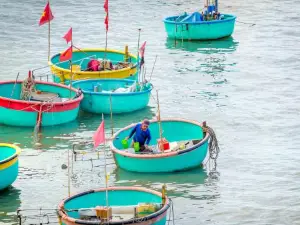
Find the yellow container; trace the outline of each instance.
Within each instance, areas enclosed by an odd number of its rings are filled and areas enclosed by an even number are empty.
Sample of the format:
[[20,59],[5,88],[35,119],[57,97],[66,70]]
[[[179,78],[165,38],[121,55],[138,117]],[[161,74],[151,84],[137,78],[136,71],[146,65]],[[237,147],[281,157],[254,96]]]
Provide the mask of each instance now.
[[154,204],[150,204],[143,203],[139,204],[136,208],[136,211],[137,217],[143,217],[150,214],[155,213],[157,210],[157,206]]
[[72,72],[76,72],[81,71],[81,69],[80,65],[72,65]]

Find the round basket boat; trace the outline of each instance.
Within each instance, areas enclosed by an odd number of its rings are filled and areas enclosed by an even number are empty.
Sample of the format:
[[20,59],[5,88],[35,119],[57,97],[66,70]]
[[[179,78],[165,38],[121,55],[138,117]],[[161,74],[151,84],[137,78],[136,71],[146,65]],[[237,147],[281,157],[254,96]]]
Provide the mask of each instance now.
[[[58,207],[58,213],[62,223],[66,225],[74,225],[78,224],[87,225],[100,225],[98,224],[107,225],[122,225],[126,224],[139,225],[166,225],[166,220],[167,212],[170,206],[170,201],[166,195],[164,201],[161,193],[149,189],[138,187],[109,187],[108,189],[103,188],[89,191],[77,194],[66,199],[61,202]],[[108,194],[108,199],[109,207],[106,207],[106,190]]]
[[[124,52],[110,49],[104,50],[106,49],[82,49],[80,50],[74,50],[72,56],[72,80],[101,79],[121,79],[128,78],[135,79],[137,70],[137,57],[125,51]],[[69,84],[71,79],[71,69],[69,61],[59,62],[60,53],[53,56],[49,63],[50,64],[54,82],[59,83]],[[102,60],[104,59],[110,61],[113,68],[109,68],[105,70],[99,71],[89,71],[89,67],[88,65],[91,60]]]
[[196,13],[190,14],[180,15],[168,17],[164,19],[165,29],[169,38],[175,39],[186,40],[211,40],[223,38],[232,35],[234,28],[235,24],[236,16],[228,14],[221,14],[221,19],[208,21],[203,21],[200,16],[198,12],[194,12]]
[[4,143],[0,143],[0,190],[6,189],[8,187],[17,179],[19,166],[18,159],[21,149],[17,146],[10,144]]
[[[133,124],[118,131],[113,137],[111,148],[117,166],[125,170],[136,172],[150,173],[159,172],[174,172],[191,169],[191,168],[200,167],[207,154],[208,148],[208,142],[210,135],[207,133],[203,134],[202,124],[197,122],[183,119],[165,119],[160,122],[163,130],[163,136],[169,143],[171,149],[157,153],[142,154],[128,151],[132,149],[124,149],[122,142],[130,133],[132,129],[137,125]],[[159,123],[156,121],[151,121],[149,128],[152,136],[149,146],[156,146],[157,140],[159,137]]]
[[84,99],[81,103],[81,107],[84,111],[101,114],[102,113],[107,114],[112,113],[116,114],[133,112],[145,108],[148,104],[150,99],[150,95],[152,90],[152,85],[148,83],[141,85],[132,80],[126,79],[94,79],[90,80],[86,80],[74,82],[73,87],[82,89],[84,95]]
[[35,87],[37,91],[31,93],[30,99],[26,100],[22,100],[21,96],[22,90],[22,81],[5,81],[0,83],[0,124],[3,124],[13,126],[21,126],[34,127],[38,122],[42,126],[48,126],[57,125],[70,122],[76,119],[79,111],[80,103],[83,98],[83,94],[77,97],[77,90],[60,84],[39,81],[35,81]]

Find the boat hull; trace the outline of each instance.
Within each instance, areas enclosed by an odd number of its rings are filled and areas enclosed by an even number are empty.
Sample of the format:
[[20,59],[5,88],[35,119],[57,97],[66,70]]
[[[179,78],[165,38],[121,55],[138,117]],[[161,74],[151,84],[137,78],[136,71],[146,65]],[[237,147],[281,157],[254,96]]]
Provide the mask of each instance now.
[[194,23],[190,22],[175,22],[175,20],[178,16],[173,17],[169,17],[164,20],[165,29],[167,34],[169,38],[175,39],[192,40],[211,40],[223,38],[229,36],[231,36],[234,30],[236,17],[232,15],[224,14],[225,18],[224,20],[207,21],[195,22]]
[[[135,154],[127,152],[123,149],[122,150],[121,140],[128,136],[131,130],[136,125],[134,124],[122,129],[115,134],[111,146],[115,161],[118,167],[128,171],[146,173],[176,172],[190,169],[201,166],[207,154],[209,134],[203,135],[203,131],[200,123],[181,119],[168,119],[162,121],[163,136],[170,142],[188,140],[201,140],[200,142],[193,146],[180,151],[174,151],[156,154]],[[149,129],[152,137],[150,145],[156,144],[156,141],[159,137],[159,127],[157,121],[151,121]]]
[[126,84],[132,85],[135,82],[131,80],[121,80],[117,79],[109,80],[101,80],[93,80],[79,81],[74,83],[74,87],[78,88],[82,88],[84,95],[83,102],[82,100],[81,105],[82,110],[93,113],[99,114],[103,113],[106,114],[115,113],[113,114],[127,113],[139,110],[144,108],[148,105],[152,88],[148,90],[139,92],[125,93],[105,93],[89,91],[93,86],[98,84],[102,85],[106,85],[112,87],[122,87]]
[[[67,84],[68,85],[71,81],[93,79],[136,79],[137,67],[137,58],[133,55],[129,54],[129,58],[132,62],[132,66],[125,68],[117,70],[105,71],[92,71],[76,70],[74,69],[71,74],[70,66],[68,61],[64,62],[60,62],[59,59],[60,54],[55,54],[51,59],[49,63],[53,77],[53,81],[57,83]],[[94,58],[106,58],[114,62],[123,62],[125,58],[125,52],[113,50],[107,50],[106,55],[105,54],[105,49],[84,49],[80,50],[74,50],[72,58],[73,65],[78,66],[82,69],[86,68],[88,63],[89,59]]]
[[205,143],[196,149],[190,152],[185,153],[167,157],[159,158],[147,158],[143,159],[130,157],[116,153],[114,153],[114,157],[118,166],[123,169],[128,171],[144,173],[169,172],[174,172],[187,170],[195,168],[200,167],[207,154],[207,148],[208,144],[207,141]]
[[[14,82],[9,81],[7,82],[0,82],[1,93],[0,98],[0,124],[3,124],[13,126],[34,127],[40,120],[40,126],[50,126],[57,125],[70,122],[76,119],[79,111],[80,103],[83,98],[83,96],[73,99],[68,100],[64,102],[45,102],[29,101],[19,100],[21,89],[21,82],[18,82],[15,87],[15,91],[12,96],[10,95],[14,86]],[[49,92],[57,93],[63,97],[70,97],[70,89],[66,86],[60,85],[53,83],[41,82],[37,82],[36,86],[38,90]],[[71,95],[75,97],[76,89],[71,89]]]
[[1,176],[0,183],[0,190],[6,189],[7,188],[17,179],[19,167],[18,158],[18,156],[21,150],[16,146],[8,144],[0,143],[0,156],[2,156],[7,153],[3,151],[8,151],[12,153],[11,155],[6,157],[7,158],[0,157],[0,178]]
[[[86,221],[79,219],[79,215],[78,212],[70,212],[66,213],[65,211],[69,209],[80,208],[92,208],[97,206],[106,205],[105,200],[106,200],[105,193],[106,189],[102,188],[103,189],[94,190],[81,193],[70,197],[65,200],[59,204],[58,208],[58,212],[63,224],[67,225],[86,224],[99,224],[99,222]],[[153,203],[162,203],[162,198],[161,193],[147,189],[138,187],[107,187],[108,192],[109,206],[121,206],[136,205],[140,203],[150,202]],[[168,198],[166,198],[166,202],[164,206],[158,211],[154,213],[142,218],[119,221],[108,222],[104,222],[103,225],[113,224],[116,225],[130,224],[135,225],[165,225],[167,220],[167,211],[170,207],[170,203]]]

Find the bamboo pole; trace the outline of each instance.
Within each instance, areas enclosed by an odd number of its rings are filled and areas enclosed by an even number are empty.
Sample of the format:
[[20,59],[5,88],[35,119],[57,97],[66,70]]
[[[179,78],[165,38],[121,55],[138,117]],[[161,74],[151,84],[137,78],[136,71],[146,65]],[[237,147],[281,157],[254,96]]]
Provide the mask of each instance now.
[[72,96],[72,85],[73,73],[72,60],[73,59],[69,60],[70,64],[70,74],[71,72],[70,81],[70,100]]
[[139,59],[140,61],[139,55],[139,51],[140,37],[141,30],[139,27],[138,32],[139,30],[138,37],[138,41],[137,52],[137,56],[138,68],[137,69],[138,81],[139,83],[140,78],[139,80],[140,72],[140,66]]
[[[104,149],[103,147],[104,151],[104,155],[105,167],[104,166],[105,172],[105,180],[106,196],[106,206],[107,208],[109,204],[108,197],[108,189],[107,191],[108,187],[108,176],[107,172],[106,159],[106,150],[105,148],[106,144],[106,140],[104,140]],[[104,117],[102,113],[102,121],[104,121]]]
[[112,105],[112,96],[110,93],[110,109],[111,123],[111,129],[112,137],[114,135],[113,126],[113,120]]
[[[51,21],[49,19],[48,26],[48,63],[50,60],[50,25]],[[50,1],[48,0],[49,6],[50,8]]]
[[159,133],[160,139],[162,142],[162,128],[161,124],[160,111],[160,107],[158,94],[158,90],[156,90],[157,94],[157,98],[158,112],[158,118],[157,118],[159,126]]

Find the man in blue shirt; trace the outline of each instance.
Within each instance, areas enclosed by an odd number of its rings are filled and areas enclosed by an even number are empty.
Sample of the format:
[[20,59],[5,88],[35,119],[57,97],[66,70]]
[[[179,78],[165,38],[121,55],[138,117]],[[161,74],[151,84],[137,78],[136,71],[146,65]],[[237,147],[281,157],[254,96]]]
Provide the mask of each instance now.
[[138,123],[132,130],[128,138],[127,136],[126,139],[127,140],[133,136],[134,133],[133,142],[138,142],[140,147],[140,151],[143,151],[148,150],[148,145],[151,140],[151,136],[150,131],[148,128],[150,124],[149,120],[147,120],[145,119],[142,123]]

